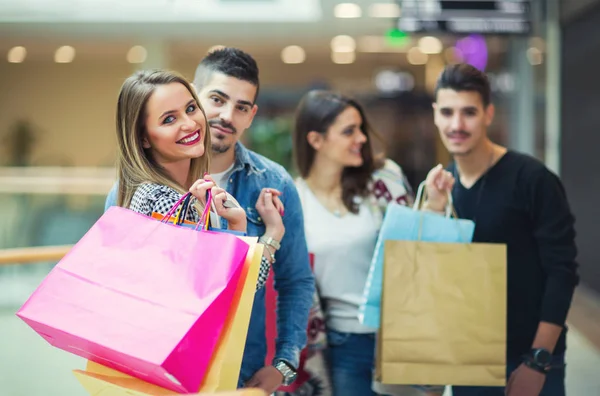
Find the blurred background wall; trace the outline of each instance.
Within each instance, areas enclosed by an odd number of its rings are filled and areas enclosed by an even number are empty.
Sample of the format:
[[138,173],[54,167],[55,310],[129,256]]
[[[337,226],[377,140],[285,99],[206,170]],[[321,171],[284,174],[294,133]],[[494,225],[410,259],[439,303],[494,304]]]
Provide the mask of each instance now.
[[[600,362],[595,346],[600,347],[600,301],[600,255],[595,247],[599,210],[596,202],[600,192],[598,142],[598,68],[600,64],[600,0],[487,0],[466,2],[421,0],[0,0],[0,249],[75,243],[102,214],[105,195],[115,180],[115,103],[122,81],[138,68],[172,68],[192,79],[197,63],[214,46],[237,46],[253,55],[260,66],[261,92],[258,99],[259,113],[243,140],[251,148],[284,165],[293,174],[290,133],[294,110],[301,96],[312,87],[336,89],[352,95],[365,105],[370,120],[387,141],[379,147],[403,167],[412,185],[418,184],[433,165],[450,161],[433,124],[431,105],[434,82],[444,65],[466,61],[485,71],[491,80],[497,112],[490,134],[496,142],[539,158],[562,177],[576,217],[582,288],[569,322],[586,337],[570,339],[578,355],[571,365],[571,396],[600,394],[593,370]],[[56,262],[0,266],[0,396],[83,394],[67,370],[81,366],[82,362],[44,344],[13,315]]]

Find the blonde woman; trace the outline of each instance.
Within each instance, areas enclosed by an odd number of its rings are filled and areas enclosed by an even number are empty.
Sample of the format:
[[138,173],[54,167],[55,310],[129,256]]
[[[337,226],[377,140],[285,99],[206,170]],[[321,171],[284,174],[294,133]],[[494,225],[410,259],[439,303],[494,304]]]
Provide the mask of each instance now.
[[198,201],[187,210],[186,219],[195,222],[199,221],[199,211],[206,203],[207,191],[211,191],[216,215],[223,217],[231,230],[246,232],[246,214],[223,189],[215,185],[214,181],[208,174],[210,156],[206,149],[210,143],[210,136],[206,117],[193,88],[183,77],[174,72],[158,70],[136,72],[124,82],[119,95],[117,107],[118,171],[118,205],[149,216],[154,212],[165,214],[189,190]]

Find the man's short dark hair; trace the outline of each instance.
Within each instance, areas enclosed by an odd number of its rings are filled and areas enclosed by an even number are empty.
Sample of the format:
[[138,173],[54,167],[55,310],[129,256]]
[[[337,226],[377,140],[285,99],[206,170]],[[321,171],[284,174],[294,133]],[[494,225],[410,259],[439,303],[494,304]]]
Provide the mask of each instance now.
[[214,50],[204,57],[196,69],[194,80],[197,89],[199,89],[208,82],[213,73],[216,72],[248,82],[256,86],[257,89],[256,96],[258,96],[259,84],[259,72],[257,64],[253,57],[247,53],[237,48],[225,47],[225,48]]
[[474,91],[480,94],[484,107],[487,107],[491,102],[491,90],[489,81],[486,74],[471,65],[462,63],[463,64],[448,65],[441,74],[437,81],[435,89],[435,96],[436,100],[439,89],[450,89],[458,92],[463,91]]

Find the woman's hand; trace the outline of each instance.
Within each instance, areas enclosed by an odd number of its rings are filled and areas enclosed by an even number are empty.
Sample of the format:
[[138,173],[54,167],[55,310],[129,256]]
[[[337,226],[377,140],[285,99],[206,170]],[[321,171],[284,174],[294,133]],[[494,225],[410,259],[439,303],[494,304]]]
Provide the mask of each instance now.
[[193,183],[189,190],[190,193],[195,196],[198,201],[204,206],[206,205],[206,199],[208,190],[212,189],[215,185],[214,180],[209,175],[205,175],[205,179],[199,179]]
[[247,232],[247,226],[246,213],[240,206],[233,206],[230,207],[224,203],[229,199],[226,191],[219,187],[212,187],[212,198],[215,205],[216,213],[228,221],[228,229],[238,231]]
[[266,227],[265,236],[270,237],[278,241],[281,241],[285,233],[285,227],[283,223],[282,217],[284,214],[284,206],[279,197],[282,193],[277,190],[270,188],[263,188],[258,198],[255,206],[257,211],[261,217]]
[[427,194],[427,200],[424,206],[424,209],[440,212],[444,211],[448,203],[448,198],[451,193],[455,180],[452,174],[444,169],[441,164],[433,168],[428,174],[425,182],[425,186]]
[[229,200],[225,190],[215,185],[214,181],[210,175],[205,175],[205,178],[197,181],[190,188],[190,192],[204,205],[206,205],[206,192],[210,189],[213,201],[217,215],[223,217],[228,223],[228,229],[237,231],[246,232],[247,230],[246,212],[241,207],[230,207],[224,203]]

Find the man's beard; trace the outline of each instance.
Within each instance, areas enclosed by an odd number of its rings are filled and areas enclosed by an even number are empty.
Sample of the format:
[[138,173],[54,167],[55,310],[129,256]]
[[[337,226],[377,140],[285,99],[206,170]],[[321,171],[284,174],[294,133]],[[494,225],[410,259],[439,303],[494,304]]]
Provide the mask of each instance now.
[[[213,154],[223,154],[227,152],[231,149],[232,145],[224,143],[222,140],[224,140],[226,136],[219,136],[215,139],[219,141],[215,143],[214,138],[211,147]],[[232,135],[236,135],[237,131],[235,127],[230,123],[220,119],[209,120],[209,127],[218,126],[222,128],[226,129],[232,132]]]
[[212,153],[217,154],[223,154],[227,152],[228,152],[231,147],[231,145],[222,143],[223,142],[218,142],[220,143],[212,143],[211,150],[212,148]]

